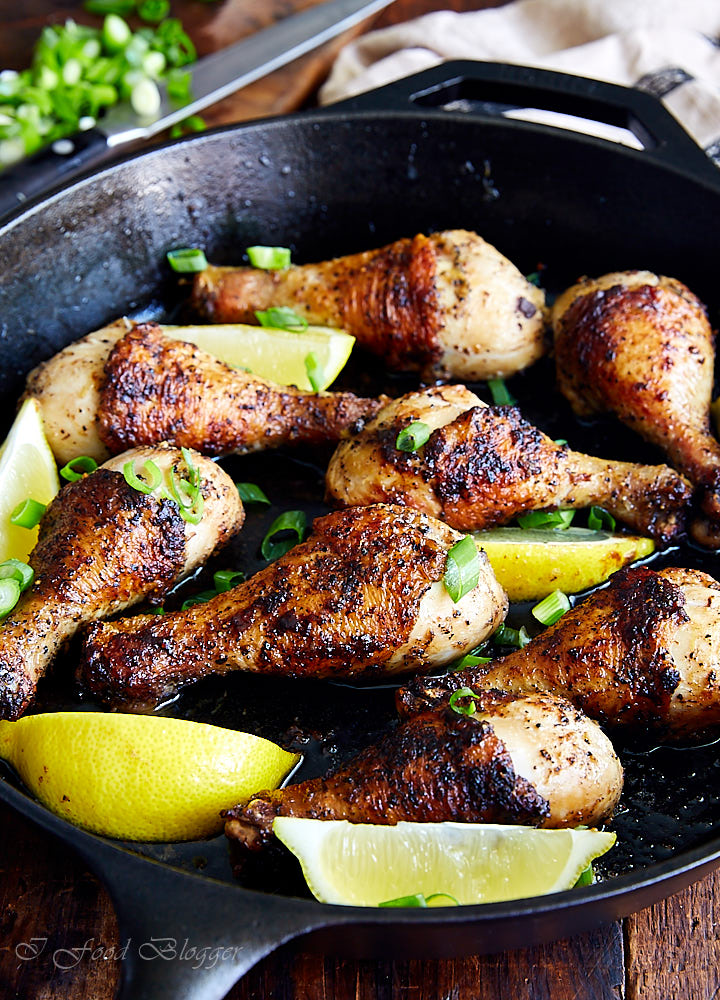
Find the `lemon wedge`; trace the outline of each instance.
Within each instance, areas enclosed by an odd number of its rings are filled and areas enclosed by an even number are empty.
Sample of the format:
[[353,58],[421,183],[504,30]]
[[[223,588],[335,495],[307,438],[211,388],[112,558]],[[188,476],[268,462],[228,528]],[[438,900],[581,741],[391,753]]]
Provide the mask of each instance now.
[[563,530],[543,529],[500,528],[472,533],[477,545],[485,551],[499,583],[506,591],[511,601],[540,600],[557,589],[567,593],[575,593],[599,584],[624,565],[651,554],[655,548],[653,539],[571,527]]
[[221,810],[234,806],[261,790],[276,787],[296,763],[299,757],[260,737],[202,723],[164,717],[83,712],[60,712],[25,717],[16,722],[0,721],[0,756],[13,766],[26,786],[51,810],[75,825],[116,839],[178,841],[210,836],[222,830]]
[[[163,326],[163,330],[169,335],[192,343],[230,365],[247,369],[254,374],[282,385],[293,385],[305,391],[323,390],[333,382],[349,358],[355,338],[341,330],[318,326],[310,326],[298,332],[266,327],[238,324],[216,324],[184,327]],[[311,384],[306,361],[309,355],[314,358],[315,387]]]
[[616,839],[615,833],[584,829],[540,830],[527,827],[487,824],[401,822],[394,826],[372,825],[277,816],[272,831],[299,860],[309,889],[319,901],[341,904],[369,906],[420,893],[427,898],[439,894],[452,897],[463,905],[530,897],[571,888],[590,863],[612,847]]
[[56,462],[45,436],[39,407],[35,399],[27,399],[22,404],[8,435],[0,449],[0,562],[12,558],[26,561],[37,540],[38,528],[29,529],[11,524],[10,516],[15,507],[25,499],[30,498],[47,505],[58,492],[59,484]]

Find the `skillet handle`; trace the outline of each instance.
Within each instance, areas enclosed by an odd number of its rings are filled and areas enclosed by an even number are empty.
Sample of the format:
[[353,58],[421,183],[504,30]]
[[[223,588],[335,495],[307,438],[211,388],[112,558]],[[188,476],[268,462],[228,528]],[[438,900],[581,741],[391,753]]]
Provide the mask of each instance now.
[[[510,64],[461,60],[448,62],[331,106],[333,110],[342,107],[354,111],[383,111],[408,108],[444,109],[450,102],[467,101],[467,118],[496,122],[503,106],[534,108],[566,114],[627,129],[635,135],[644,148],[635,154],[686,173],[690,171],[698,179],[720,189],[720,171],[658,99],[637,89],[558,72]],[[515,119],[511,124],[520,128],[530,126]],[[579,141],[598,142],[593,138],[583,136]]]

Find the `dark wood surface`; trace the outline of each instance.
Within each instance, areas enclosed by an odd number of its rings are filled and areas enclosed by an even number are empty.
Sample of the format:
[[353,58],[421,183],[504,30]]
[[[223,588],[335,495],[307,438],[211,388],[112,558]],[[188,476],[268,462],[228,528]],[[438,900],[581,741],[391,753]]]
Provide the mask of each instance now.
[[[536,1000],[709,1000],[720,996],[720,906],[715,903],[720,877],[713,874],[690,888],[625,920],[568,940],[513,952],[440,961],[357,961],[290,951],[265,959],[230,991],[232,1000],[466,1000],[532,998]],[[16,997],[31,1000],[111,1000],[119,978],[117,926],[110,899],[102,886],[71,853],[7,808],[0,805],[0,1000]],[[205,116],[210,125],[293,111],[312,99],[344,37],[224,101]],[[228,0],[224,3],[173,2],[173,10],[190,29],[201,53],[231,42],[309,4],[313,0]],[[0,68],[23,68],[41,25],[71,16],[86,20],[78,5],[37,0],[0,1]],[[503,0],[435,0],[397,0],[390,10],[357,30],[393,23],[439,8],[467,10],[499,5]],[[27,944],[35,939],[40,953],[31,959]]]

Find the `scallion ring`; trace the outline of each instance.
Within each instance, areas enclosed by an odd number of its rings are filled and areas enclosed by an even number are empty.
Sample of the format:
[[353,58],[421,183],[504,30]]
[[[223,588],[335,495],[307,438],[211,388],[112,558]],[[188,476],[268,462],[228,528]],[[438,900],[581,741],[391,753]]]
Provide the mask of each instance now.
[[270,505],[271,502],[261,488],[254,483],[236,482],[235,485],[238,491],[241,501],[245,504],[255,504]]
[[33,569],[26,563],[11,557],[0,564],[0,579],[14,579],[19,583],[21,591],[25,591],[32,583],[35,575]]
[[461,715],[470,716],[475,713],[477,706],[476,699],[478,694],[469,687],[464,687],[458,689],[451,694],[449,701],[449,707],[456,713]]
[[487,385],[490,392],[495,406],[508,405],[514,405],[516,400],[509,391],[505,383],[504,379],[500,378],[487,379]]
[[19,599],[21,592],[20,584],[16,579],[12,578],[0,579],[0,619],[7,617],[16,605]]
[[466,535],[453,545],[447,555],[446,566],[443,580],[445,587],[453,602],[457,603],[477,586],[480,573],[480,560],[478,550],[473,539],[470,535]]
[[128,485],[139,492],[148,495],[154,492],[161,484],[163,480],[163,475],[156,463],[149,459],[144,464],[141,471],[146,478],[142,480],[135,470],[134,461],[130,460],[125,463],[123,467],[123,475]]
[[167,260],[173,270],[178,273],[193,273],[200,272],[206,269],[208,264],[204,251],[199,248],[180,248],[175,250],[169,251],[166,255]]
[[510,646],[516,648],[523,648],[532,640],[524,625],[518,630],[502,624],[495,632],[492,637],[494,643],[503,646]]
[[[291,510],[284,512],[273,522],[265,536],[261,545],[261,552],[264,559],[271,561],[287,552],[303,539],[306,528],[306,516],[304,511],[298,510]],[[275,538],[279,535],[284,535],[284,537]]]
[[98,463],[90,456],[78,456],[69,462],[59,470],[59,475],[69,482],[73,482],[82,479],[85,475],[95,471],[98,467]]
[[529,511],[518,515],[516,519],[521,528],[526,529],[550,528],[560,530],[568,529],[573,520],[575,511],[571,509],[567,510],[543,511]]
[[284,247],[256,245],[247,248],[246,251],[248,258],[252,266],[260,269],[273,270],[278,270],[290,266],[291,260],[291,249]]
[[431,433],[430,427],[425,423],[421,421],[414,421],[400,431],[397,436],[395,446],[398,450],[411,453],[416,451],[428,441]]
[[588,529],[596,531],[605,530],[611,532],[615,531],[616,523],[614,518],[606,509],[596,506],[591,506],[588,516]]
[[261,326],[285,330],[292,332],[306,330],[309,324],[307,320],[288,307],[272,307],[266,310],[255,312],[255,316]]
[[28,529],[35,528],[39,523],[46,509],[45,505],[31,498],[27,498],[15,507],[11,513],[10,518],[10,522],[14,525]]
[[217,591],[213,590],[207,590],[198,593],[186,599],[182,604],[180,610],[184,611],[193,606],[206,603],[217,596]]
[[531,612],[534,618],[545,626],[549,626],[555,623],[570,609],[571,605],[570,600],[564,592],[558,589],[554,591],[533,607]]
[[229,591],[245,580],[245,575],[242,571],[236,570],[217,570],[213,576],[213,582],[217,593],[221,593]]

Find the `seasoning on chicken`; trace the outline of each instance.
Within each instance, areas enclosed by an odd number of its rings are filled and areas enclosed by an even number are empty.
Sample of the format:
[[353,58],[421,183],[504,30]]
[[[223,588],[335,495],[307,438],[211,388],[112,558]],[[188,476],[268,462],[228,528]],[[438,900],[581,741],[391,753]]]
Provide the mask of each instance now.
[[80,677],[94,694],[118,707],[143,709],[163,701],[183,687],[207,675],[237,670],[305,678],[376,677],[444,665],[488,635],[504,620],[508,602],[483,553],[479,565],[479,583],[454,604],[443,582],[449,550],[462,536],[434,519],[404,508],[378,505],[337,512],[315,520],[311,536],[248,580],[207,602],[176,613],[112,621],[92,626],[87,637]]
[[474,380],[509,375],[529,366],[545,352],[546,307],[544,293],[526,279],[511,262],[475,233],[457,230],[405,238],[384,247],[318,263],[275,270],[210,266],[194,278],[193,305],[211,322],[255,322],[255,312],[277,306],[290,307],[312,323],[341,327],[354,336],[360,345],[382,357],[389,368],[420,371],[427,380],[452,377]]
[[433,822],[446,821],[508,823],[550,827],[599,824],[611,814],[620,797],[623,782],[622,767],[609,741],[597,725],[565,700],[544,694],[519,698],[499,692],[485,693],[475,701],[476,715],[464,716],[450,710],[422,713],[405,722],[329,776],[287,786],[280,790],[263,792],[226,813],[226,835],[251,849],[260,849],[271,839],[274,816],[291,816],[393,825],[400,821]]
[[25,395],[38,399],[49,443],[60,463],[84,453],[99,460],[131,447],[168,441],[212,455],[247,452],[289,444],[331,442],[378,410],[383,400],[363,399],[348,392],[309,393],[273,383],[229,366],[189,343],[169,337],[156,323],[128,324],[121,320],[76,342],[36,368],[28,378]]
[[549,692],[567,698],[590,716],[610,726],[659,730],[674,737],[689,735],[720,723],[720,584],[702,571],[674,568],[654,571],[647,567],[635,567],[615,573],[607,587],[597,591],[524,647],[500,659],[429,680],[419,678],[398,692],[397,704],[402,715],[442,706],[457,688],[488,689],[500,687],[518,695],[531,692]]
[[208,558],[242,526],[244,514],[234,483],[215,463],[196,454],[192,455],[203,503],[202,517],[196,525],[182,518],[177,502],[141,492],[129,485],[122,472],[125,462],[133,462],[139,471],[149,458],[163,474],[175,469],[181,478],[186,465],[180,451],[168,445],[134,450],[116,458],[84,478],[64,486],[43,515],[38,542],[28,560],[35,572],[35,581],[0,627],[0,718],[17,718],[32,703],[37,683],[58,651],[84,624],[126,608],[144,599],[158,603],[172,586]]
[[714,375],[714,335],[701,302],[680,281],[643,271],[610,273],[594,280],[583,279],[558,298],[553,310],[558,384],[578,415],[585,418],[610,410],[650,442],[663,448],[676,468],[697,485],[700,516],[689,528],[697,542],[713,548],[720,547],[720,444],[711,433],[709,415]]
[[[680,536],[691,493],[690,484],[668,467],[610,461],[578,453],[553,441],[524,419],[517,408],[488,406],[464,386],[454,384],[413,392],[389,403],[356,435],[340,443],[329,464],[326,480],[328,498],[345,505],[358,505],[382,501],[413,506],[461,530],[477,530],[507,523],[523,511],[600,505],[635,530],[666,544]],[[424,423],[430,431],[428,442],[413,452],[397,448],[398,434],[414,422]]]

